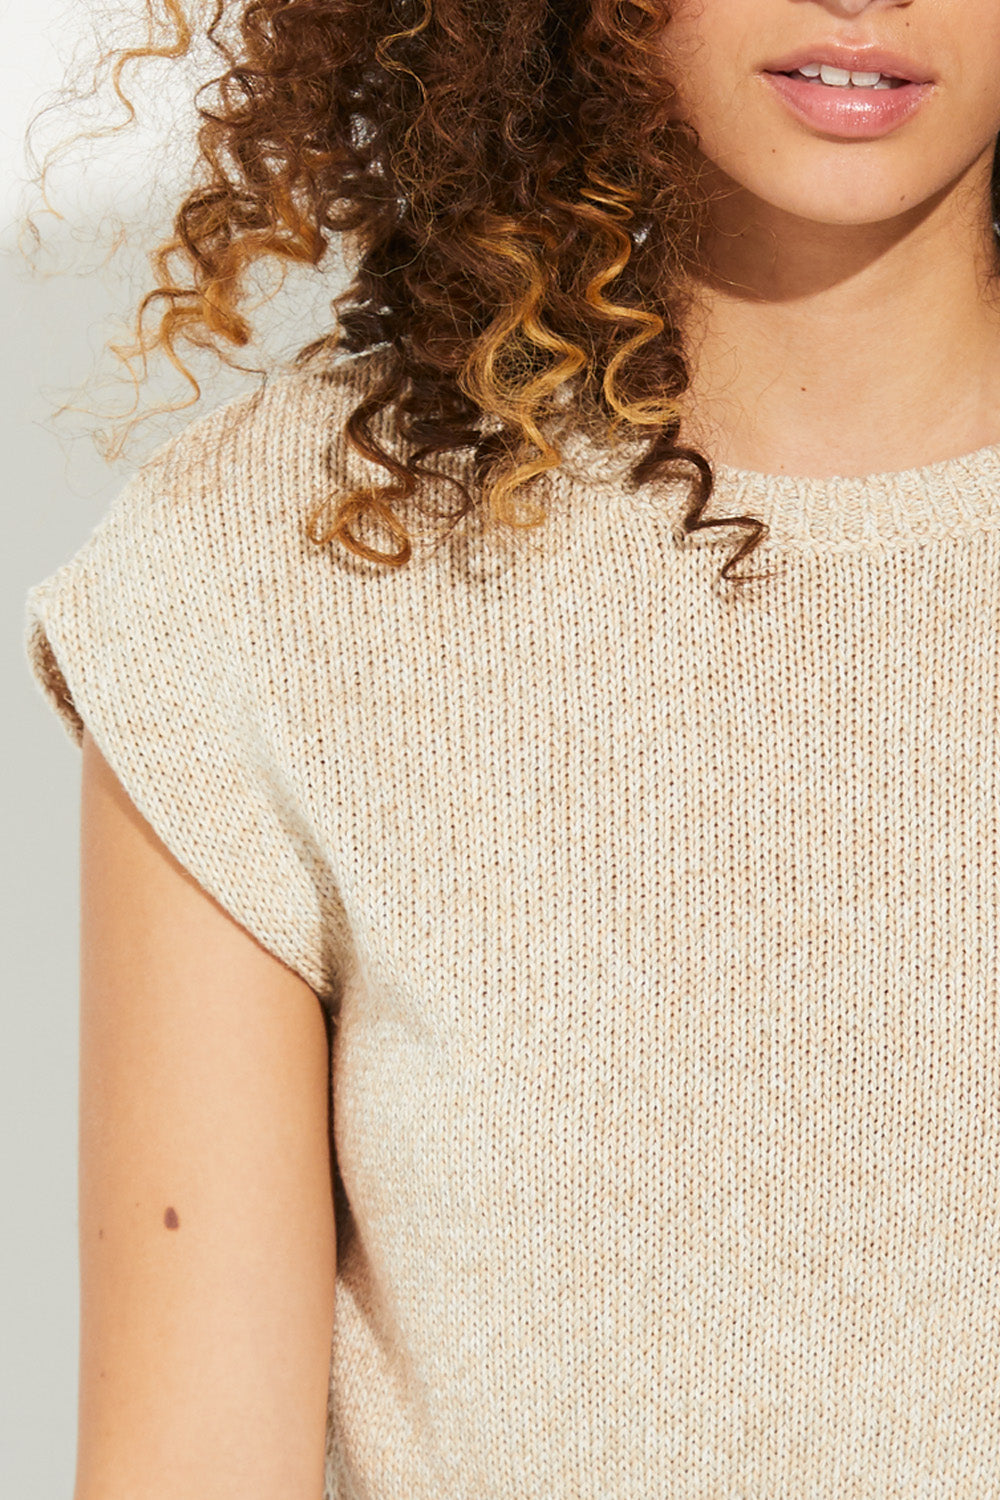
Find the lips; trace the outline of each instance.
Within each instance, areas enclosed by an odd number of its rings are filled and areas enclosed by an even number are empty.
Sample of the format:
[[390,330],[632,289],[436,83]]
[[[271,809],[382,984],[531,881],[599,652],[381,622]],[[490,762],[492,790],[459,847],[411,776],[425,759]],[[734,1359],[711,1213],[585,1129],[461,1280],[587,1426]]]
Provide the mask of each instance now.
[[815,63],[824,64],[853,72],[880,73],[887,77],[919,84],[934,82],[933,72],[920,61],[882,49],[870,48],[851,48],[838,43],[815,42],[803,45],[791,52],[767,62],[760,71],[770,73],[792,73],[804,64]]
[[793,117],[801,123],[832,137],[844,140],[876,140],[902,126],[924,107],[934,90],[931,86],[906,83],[880,90],[874,88],[821,86],[809,79],[764,71],[759,75],[763,85],[774,93]]

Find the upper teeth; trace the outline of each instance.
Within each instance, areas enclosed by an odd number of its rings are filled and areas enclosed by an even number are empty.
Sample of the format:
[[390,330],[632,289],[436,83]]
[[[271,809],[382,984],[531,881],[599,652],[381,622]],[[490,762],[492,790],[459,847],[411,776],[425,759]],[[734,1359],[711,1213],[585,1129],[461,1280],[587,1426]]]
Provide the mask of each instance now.
[[806,77],[814,78],[819,77],[824,84],[842,87],[852,85],[859,87],[890,87],[889,76],[880,73],[851,71],[824,64],[813,63],[804,65],[797,70]]

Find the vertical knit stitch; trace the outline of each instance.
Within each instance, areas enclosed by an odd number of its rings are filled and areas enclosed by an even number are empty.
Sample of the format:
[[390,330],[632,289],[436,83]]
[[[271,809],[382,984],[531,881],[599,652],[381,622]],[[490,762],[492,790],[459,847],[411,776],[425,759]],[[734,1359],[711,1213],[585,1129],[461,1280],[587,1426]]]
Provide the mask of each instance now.
[[[710,513],[762,515],[775,576],[737,600],[713,587],[729,538],[678,538],[684,486],[628,490],[619,464],[577,441],[549,485],[551,520],[526,546],[508,547],[476,527],[394,571],[307,543],[303,521],[325,482],[324,449],[355,396],[350,372],[333,385],[297,371],[194,422],[142,468],[77,555],[29,593],[26,651],[40,687],[78,744],[85,723],[137,805],[193,876],[269,949],[304,976],[331,1010],[334,1136],[350,1213],[338,1232],[338,1274],[330,1388],[327,1500],[945,1500],[995,1500],[1000,1493],[1000,825],[1000,446],[903,473],[806,481],[721,468]],[[356,461],[334,444],[337,478]]]

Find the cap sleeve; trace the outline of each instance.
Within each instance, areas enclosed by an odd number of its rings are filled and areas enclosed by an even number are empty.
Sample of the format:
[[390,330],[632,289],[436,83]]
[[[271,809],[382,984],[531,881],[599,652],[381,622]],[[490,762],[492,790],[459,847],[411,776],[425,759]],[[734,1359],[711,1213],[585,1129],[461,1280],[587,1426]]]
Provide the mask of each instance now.
[[[301,976],[328,1005],[336,989],[335,903],[329,864],[279,762],[267,726],[282,707],[268,702],[260,637],[266,623],[259,580],[254,583],[253,546],[236,506],[212,496],[213,484],[182,482],[205,443],[173,441],[128,482],[77,554],[27,594],[25,644],[32,675],[74,742],[81,746],[84,725],[139,811],[196,882],[266,949]],[[198,435],[211,438],[212,423]]]

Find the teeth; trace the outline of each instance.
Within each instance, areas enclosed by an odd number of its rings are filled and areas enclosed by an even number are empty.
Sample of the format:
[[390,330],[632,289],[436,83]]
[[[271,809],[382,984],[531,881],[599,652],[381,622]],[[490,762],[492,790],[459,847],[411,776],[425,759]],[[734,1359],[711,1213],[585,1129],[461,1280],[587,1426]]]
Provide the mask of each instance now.
[[818,78],[823,84],[836,87],[860,87],[874,89],[885,89],[893,87],[891,80],[876,72],[852,71],[824,64],[809,63],[796,70],[799,74],[807,78]]

